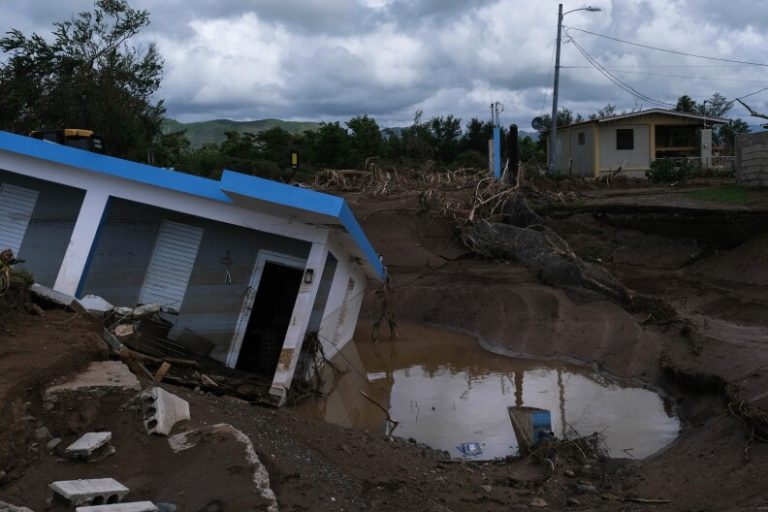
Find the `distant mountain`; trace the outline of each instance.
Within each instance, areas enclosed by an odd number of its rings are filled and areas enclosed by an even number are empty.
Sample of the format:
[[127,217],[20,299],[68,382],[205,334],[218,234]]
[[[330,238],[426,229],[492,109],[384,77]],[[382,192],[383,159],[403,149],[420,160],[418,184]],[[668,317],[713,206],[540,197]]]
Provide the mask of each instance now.
[[225,132],[232,131],[255,133],[277,127],[281,128],[291,133],[298,133],[319,128],[320,123],[299,121],[285,121],[277,119],[267,119],[251,121],[235,121],[223,119],[200,122],[184,123],[171,119],[166,119],[163,123],[163,133],[169,133],[186,129],[186,136],[190,141],[192,148],[196,148],[208,143],[218,144],[226,140]]

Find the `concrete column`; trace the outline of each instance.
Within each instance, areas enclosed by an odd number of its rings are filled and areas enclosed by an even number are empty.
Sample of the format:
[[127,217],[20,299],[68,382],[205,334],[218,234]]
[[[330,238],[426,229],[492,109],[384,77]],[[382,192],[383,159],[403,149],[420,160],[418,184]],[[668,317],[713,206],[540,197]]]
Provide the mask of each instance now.
[[338,261],[334,277],[331,285],[324,315],[320,328],[319,335],[326,357],[331,360],[342,346],[337,336],[339,323],[346,317],[347,305],[345,301],[347,294],[347,288],[350,276],[351,265],[356,264],[349,261],[349,257],[342,251],[334,251]]
[[84,199],[61,266],[54,285],[54,289],[75,297],[84,274],[90,253],[93,246],[110,197],[106,191],[96,190],[88,190]]
[[[270,394],[278,400],[279,405],[284,404],[294,375],[303,344],[305,335],[319,287],[328,252],[327,233],[322,243],[313,243],[307,260],[303,278],[292,313],[291,320],[283,344],[271,387]],[[306,283],[309,270],[312,274],[312,283]]]

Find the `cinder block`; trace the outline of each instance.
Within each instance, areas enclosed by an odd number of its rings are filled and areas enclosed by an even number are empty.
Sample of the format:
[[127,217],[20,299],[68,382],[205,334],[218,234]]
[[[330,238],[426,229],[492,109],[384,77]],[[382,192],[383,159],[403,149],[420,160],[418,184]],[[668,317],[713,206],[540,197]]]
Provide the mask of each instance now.
[[90,432],[85,434],[65,449],[65,455],[72,457],[88,457],[101,448],[108,444],[111,440],[112,436],[112,432]]
[[161,388],[155,387],[143,393],[144,422],[147,432],[151,434],[169,435],[173,427],[177,422],[190,419],[189,405],[187,401],[180,398],[168,392]]
[[149,501],[143,501],[139,502],[127,502],[114,504],[85,506],[75,508],[76,512],[158,512],[158,509],[155,504]]
[[74,506],[87,505],[92,505],[111,504],[120,502],[128,494],[129,489],[112,478],[103,478],[101,479],[85,479],[53,482],[49,486],[53,492]]

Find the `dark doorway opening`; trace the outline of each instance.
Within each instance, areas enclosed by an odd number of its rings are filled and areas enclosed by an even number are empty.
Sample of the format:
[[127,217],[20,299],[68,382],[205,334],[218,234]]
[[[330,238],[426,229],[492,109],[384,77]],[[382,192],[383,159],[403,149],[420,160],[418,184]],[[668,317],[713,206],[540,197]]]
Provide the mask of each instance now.
[[262,273],[239,355],[236,368],[270,377],[274,374],[288,327],[303,275],[303,269],[290,267],[267,261]]

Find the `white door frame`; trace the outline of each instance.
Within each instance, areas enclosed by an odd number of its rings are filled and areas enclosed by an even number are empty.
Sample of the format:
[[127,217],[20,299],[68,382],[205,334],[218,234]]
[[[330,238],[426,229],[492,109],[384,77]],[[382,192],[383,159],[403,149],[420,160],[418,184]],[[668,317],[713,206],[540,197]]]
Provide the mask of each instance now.
[[273,263],[289,267],[303,270],[306,266],[306,259],[298,258],[284,254],[270,251],[259,251],[252,275],[244,298],[243,303],[236,325],[233,337],[227,355],[226,362],[226,366],[230,368],[235,368],[238,360],[244,338],[250,318],[251,312],[266,263]]

